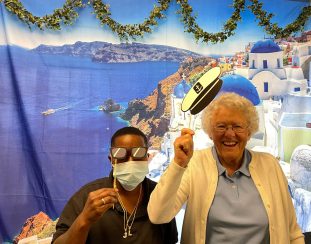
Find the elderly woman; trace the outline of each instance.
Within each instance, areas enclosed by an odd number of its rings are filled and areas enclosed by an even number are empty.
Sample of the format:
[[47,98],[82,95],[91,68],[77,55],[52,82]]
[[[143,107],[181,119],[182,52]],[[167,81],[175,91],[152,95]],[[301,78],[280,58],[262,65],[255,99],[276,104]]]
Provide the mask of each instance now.
[[214,142],[214,146],[210,148],[193,152],[193,131],[189,129],[183,129],[180,136],[175,140],[174,147],[175,153],[173,161],[161,178],[156,188],[151,195],[148,207],[149,218],[154,224],[169,222],[179,211],[186,202],[186,207],[181,242],[187,244],[203,244],[207,243],[216,244],[269,244],[304,243],[304,238],[297,223],[294,208],[289,194],[287,181],[277,160],[270,154],[252,151],[245,148],[248,140],[258,129],[259,119],[255,108],[249,100],[234,93],[224,93],[217,98],[203,111],[202,118],[203,129]]

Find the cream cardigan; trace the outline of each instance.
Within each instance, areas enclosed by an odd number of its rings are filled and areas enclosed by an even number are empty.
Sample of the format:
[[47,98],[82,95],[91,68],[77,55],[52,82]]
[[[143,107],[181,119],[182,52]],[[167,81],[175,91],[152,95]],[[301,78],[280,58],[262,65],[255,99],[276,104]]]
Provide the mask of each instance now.
[[[187,202],[182,231],[181,244],[205,244],[207,216],[215,194],[217,185],[218,177],[217,167],[210,148],[207,149],[195,151],[193,156],[190,161],[187,168],[183,168],[173,162],[169,166],[161,178],[155,189],[151,195],[148,206],[148,212],[151,222],[158,224],[169,222],[179,211],[184,203]],[[270,244],[304,244],[304,237],[297,223],[295,212],[289,192],[286,178],[277,160],[270,154],[251,151],[252,159],[249,166],[250,173],[262,199],[269,219]]]

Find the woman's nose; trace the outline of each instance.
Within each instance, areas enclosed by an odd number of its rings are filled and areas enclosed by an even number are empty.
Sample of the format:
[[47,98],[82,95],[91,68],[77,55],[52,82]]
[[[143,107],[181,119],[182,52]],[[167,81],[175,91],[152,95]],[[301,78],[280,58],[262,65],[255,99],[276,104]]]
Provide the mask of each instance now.
[[227,135],[235,135],[235,131],[234,131],[232,126],[227,126],[225,133]]

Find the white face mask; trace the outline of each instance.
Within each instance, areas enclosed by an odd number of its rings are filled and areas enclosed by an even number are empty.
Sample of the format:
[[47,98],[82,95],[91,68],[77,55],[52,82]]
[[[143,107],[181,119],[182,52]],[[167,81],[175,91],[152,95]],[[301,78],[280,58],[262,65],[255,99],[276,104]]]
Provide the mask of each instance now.
[[148,161],[128,161],[123,163],[113,164],[114,169],[113,171],[113,175],[119,182],[125,190],[130,191],[134,190],[144,179],[147,174],[148,174],[149,170],[148,165]]

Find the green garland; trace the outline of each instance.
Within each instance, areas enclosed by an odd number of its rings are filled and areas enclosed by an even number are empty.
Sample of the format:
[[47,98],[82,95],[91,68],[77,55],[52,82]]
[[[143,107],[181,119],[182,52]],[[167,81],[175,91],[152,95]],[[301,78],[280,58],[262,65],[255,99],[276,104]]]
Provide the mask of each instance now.
[[259,21],[259,25],[263,27],[267,33],[272,35],[276,38],[282,38],[290,36],[293,33],[300,31],[302,31],[305,24],[308,19],[311,15],[311,6],[304,7],[299,15],[296,20],[289,24],[283,29],[279,27],[276,23],[271,24],[270,20],[274,15],[271,13],[268,14],[266,11],[262,10],[262,5],[264,5],[257,0],[251,0],[252,4],[249,8],[253,13]]
[[[62,8],[56,9],[53,12],[53,14],[40,17],[35,16],[27,10],[25,8],[22,3],[18,0],[4,0],[4,5],[5,5],[6,9],[17,16],[21,21],[27,24],[30,28],[32,24],[36,26],[42,30],[47,29],[60,30],[62,23],[69,25],[73,24],[73,21],[78,17],[78,13],[74,10],[77,8],[84,7],[81,0],[66,0],[66,1]],[[3,0],[0,0],[0,4],[3,1]]]
[[193,33],[196,40],[202,39],[202,41],[207,43],[210,42],[214,43],[221,42],[225,41],[228,37],[233,35],[235,30],[237,26],[237,22],[241,20],[240,12],[244,10],[245,4],[245,0],[234,0],[233,6],[235,10],[231,16],[226,22],[223,27],[223,31],[214,34],[206,32],[201,28],[199,26],[196,22],[196,18],[192,16],[192,7],[188,4],[188,0],[176,0],[181,6],[181,10],[178,12],[182,14],[183,18],[182,20],[186,28],[186,32]]
[[117,34],[121,40],[127,40],[130,38],[142,37],[146,33],[152,33],[151,27],[157,25],[157,19],[161,19],[166,16],[162,13],[167,10],[171,1],[172,0],[159,0],[158,2],[161,6],[154,6],[149,16],[143,23],[130,25],[130,24],[123,25],[114,20],[110,17],[111,13],[109,10],[109,5],[102,2],[102,0],[94,0],[88,3],[94,7],[94,12],[99,20],[100,20],[102,25],[108,25],[113,32],[117,33]]
[[[155,5],[151,11],[148,18],[140,24],[127,24],[123,25],[111,18],[111,13],[109,9],[109,5],[102,2],[102,0],[90,0],[87,4],[93,6],[95,16],[101,21],[102,26],[106,25],[114,32],[118,35],[121,40],[135,39],[137,37],[143,37],[145,33],[152,33],[152,27],[158,25],[158,20],[165,18],[164,12],[169,8],[172,0],[158,0],[159,5]],[[23,22],[27,24],[30,29],[33,24],[42,30],[46,29],[61,30],[61,24],[70,25],[78,18],[78,13],[75,9],[83,8],[87,5],[83,4],[83,0],[67,0],[62,8],[54,10],[53,14],[40,17],[35,16],[27,10],[19,0],[0,0],[0,3],[4,2],[6,9],[17,16]],[[223,42],[229,37],[233,35],[237,27],[237,22],[241,20],[241,13],[245,8],[245,0],[233,0],[233,6],[234,10],[231,16],[223,26],[222,31],[215,33],[210,33],[205,31],[197,24],[196,19],[193,15],[192,7],[189,5],[188,0],[176,0],[181,9],[177,11],[182,17],[181,21],[184,23],[185,31],[193,34],[196,41],[201,40],[206,43],[210,42],[213,43]],[[311,6],[304,7],[296,20],[289,24],[283,29],[279,27],[276,23],[271,24],[271,19],[274,15],[266,12],[262,8],[262,3],[257,0],[250,0],[252,4],[248,7],[253,13],[259,21],[258,25],[264,27],[265,31],[277,38],[290,36],[291,34],[302,30],[306,22],[311,15]]]

